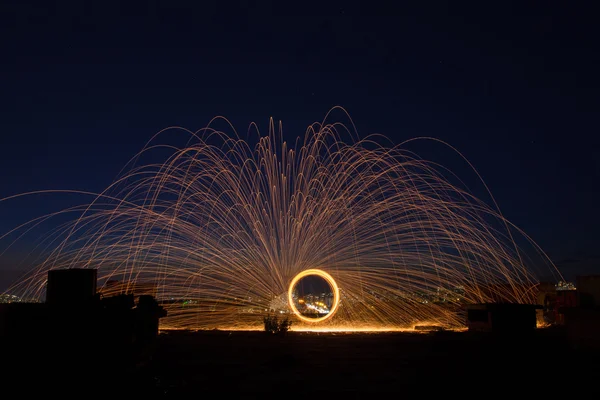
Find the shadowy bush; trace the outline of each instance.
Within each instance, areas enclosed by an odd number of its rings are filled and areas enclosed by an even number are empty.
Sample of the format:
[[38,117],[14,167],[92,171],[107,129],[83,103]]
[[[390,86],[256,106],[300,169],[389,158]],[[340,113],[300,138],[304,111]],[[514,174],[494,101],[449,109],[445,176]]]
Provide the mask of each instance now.
[[286,333],[290,329],[292,322],[288,316],[280,320],[276,314],[267,314],[263,319],[265,332],[273,334],[277,334],[281,335]]

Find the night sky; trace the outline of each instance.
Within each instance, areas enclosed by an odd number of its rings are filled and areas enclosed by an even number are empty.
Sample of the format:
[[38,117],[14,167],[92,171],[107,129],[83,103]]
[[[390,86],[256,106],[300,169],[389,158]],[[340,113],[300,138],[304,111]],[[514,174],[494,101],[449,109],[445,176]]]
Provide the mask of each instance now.
[[[26,191],[44,189],[76,189],[97,192],[109,185],[124,165],[158,130],[175,125],[197,131],[218,115],[227,117],[242,134],[253,120],[265,134],[270,117],[282,122],[286,138],[300,137],[311,122],[321,121],[330,108],[341,105],[349,112],[361,137],[380,132],[396,144],[416,136],[438,137],[454,146],[473,163],[491,190],[505,216],[528,233],[547,252],[567,278],[600,271],[598,193],[600,169],[599,90],[600,53],[596,38],[600,36],[595,11],[570,4],[560,7],[541,2],[529,8],[500,1],[498,7],[484,9],[433,2],[421,9],[374,8],[370,2],[347,1],[339,3],[271,2],[146,2],[33,2],[3,0],[0,6],[0,103],[0,198]],[[39,196],[23,201],[0,202],[0,234],[22,222],[75,201],[67,196]],[[459,158],[442,146],[423,142],[407,147],[428,159],[439,161],[469,181],[473,175]],[[14,274],[16,255],[27,250],[25,243],[0,258],[4,279]],[[279,3],[294,4],[284,9]]]

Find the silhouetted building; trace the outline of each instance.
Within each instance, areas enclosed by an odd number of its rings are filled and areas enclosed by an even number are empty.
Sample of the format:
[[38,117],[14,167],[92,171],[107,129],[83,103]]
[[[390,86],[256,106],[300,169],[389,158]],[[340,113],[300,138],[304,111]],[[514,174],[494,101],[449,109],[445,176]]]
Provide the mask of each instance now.
[[27,338],[35,339],[41,327],[46,327],[48,324],[48,305],[44,303],[31,303],[15,302],[13,303],[4,303],[0,304],[0,339],[7,341],[4,343],[10,343],[15,339],[23,340]]
[[50,270],[47,275],[46,302],[49,304],[60,304],[87,303],[94,300],[96,294],[97,274],[97,269],[78,269],[62,269]]
[[23,368],[42,365],[49,366],[43,373],[49,375],[58,374],[73,380],[75,376],[79,379],[97,379],[105,374],[110,376],[141,362],[147,361],[151,354],[158,331],[159,319],[167,314],[151,295],[141,295],[136,305],[133,294],[124,294],[101,299],[96,290],[96,269],[67,269],[48,271],[47,299],[46,303],[18,303],[0,304],[0,338],[7,349],[3,354],[3,362]]
[[564,325],[565,321],[565,313],[567,309],[578,307],[578,295],[576,290],[557,290],[545,294],[543,304],[543,321],[548,324],[559,325]]
[[566,310],[565,315],[565,324],[567,331],[567,337],[571,345],[576,347],[600,349],[600,275],[590,275],[588,276],[579,276],[576,281],[577,293],[577,307],[573,307]]
[[541,306],[530,304],[502,303],[480,303],[467,306],[467,326],[470,331],[497,332],[509,332],[516,333],[529,332],[536,329],[536,310]]
[[582,307],[589,308],[600,307],[600,275],[588,275],[586,276],[578,276],[576,280],[577,284],[577,290],[579,301],[579,306]]

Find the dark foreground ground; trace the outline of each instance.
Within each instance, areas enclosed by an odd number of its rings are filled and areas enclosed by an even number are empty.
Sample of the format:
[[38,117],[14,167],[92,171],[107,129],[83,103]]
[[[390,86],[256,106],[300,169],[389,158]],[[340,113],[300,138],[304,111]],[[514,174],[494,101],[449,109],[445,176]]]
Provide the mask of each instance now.
[[[538,329],[532,335],[510,336],[463,332],[400,333],[311,333],[289,332],[284,336],[272,336],[262,332],[201,331],[197,332],[173,331],[160,333],[151,357],[133,367],[122,368],[118,359],[93,366],[61,365],[61,360],[42,360],[41,368],[32,364],[25,379],[5,380],[5,390],[12,382],[22,395],[34,389],[40,393],[79,393],[81,398],[100,396],[107,398],[182,398],[263,398],[286,399],[366,398],[437,397],[485,398],[520,397],[525,392],[529,395],[578,397],[597,398],[600,381],[600,353],[596,350],[576,347],[567,342],[559,329]],[[94,356],[93,344],[81,351]]]

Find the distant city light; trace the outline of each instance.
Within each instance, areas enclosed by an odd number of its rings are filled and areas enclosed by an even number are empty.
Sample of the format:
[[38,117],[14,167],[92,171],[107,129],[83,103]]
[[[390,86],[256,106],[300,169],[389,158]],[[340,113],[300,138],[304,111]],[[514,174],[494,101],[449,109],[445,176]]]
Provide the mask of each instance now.
[[555,289],[558,291],[572,290],[576,290],[576,286],[573,283],[569,282],[561,281],[555,285]]

